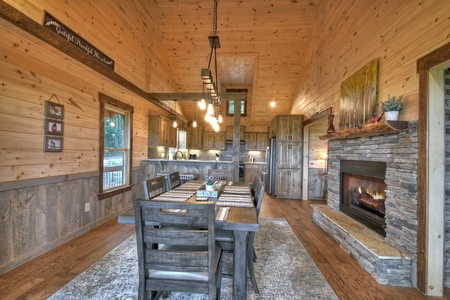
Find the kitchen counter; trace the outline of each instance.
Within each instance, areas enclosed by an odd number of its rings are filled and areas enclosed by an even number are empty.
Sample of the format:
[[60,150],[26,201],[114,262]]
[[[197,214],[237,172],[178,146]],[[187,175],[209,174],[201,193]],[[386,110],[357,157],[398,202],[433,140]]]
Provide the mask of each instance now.
[[175,160],[163,159],[142,159],[141,162],[151,162],[178,163],[190,163],[217,164],[231,164],[234,162],[232,161],[224,161],[218,160],[220,161],[214,160],[202,160],[194,159],[196,160],[180,159]]
[[176,160],[162,159],[142,159],[140,164],[144,166],[145,178],[151,178],[155,177],[157,173],[164,172],[173,172],[177,171],[181,173],[197,174],[198,179],[205,179],[207,175],[210,170],[233,170],[234,161],[200,160],[186,160],[180,159]]

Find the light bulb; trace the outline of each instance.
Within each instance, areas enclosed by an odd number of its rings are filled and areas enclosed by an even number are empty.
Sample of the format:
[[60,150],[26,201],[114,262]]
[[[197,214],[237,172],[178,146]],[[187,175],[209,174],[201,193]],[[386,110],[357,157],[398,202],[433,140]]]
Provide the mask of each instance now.
[[193,126],[195,129],[197,126],[197,121],[195,120],[194,119],[192,127]]
[[206,103],[205,99],[201,99],[201,100],[198,105],[200,106],[198,107],[202,110],[205,110],[206,108]]
[[207,114],[212,115],[214,114],[214,108],[212,103],[209,103],[207,109]]
[[270,103],[270,107],[275,107],[275,101],[271,101]]
[[207,112],[205,115],[205,121],[208,122],[209,122],[210,118],[210,116]]
[[176,128],[177,128],[178,124],[177,126],[177,122],[176,119],[173,123],[173,127]]
[[221,123],[223,122],[223,118],[221,114],[219,114],[218,118],[218,122]]

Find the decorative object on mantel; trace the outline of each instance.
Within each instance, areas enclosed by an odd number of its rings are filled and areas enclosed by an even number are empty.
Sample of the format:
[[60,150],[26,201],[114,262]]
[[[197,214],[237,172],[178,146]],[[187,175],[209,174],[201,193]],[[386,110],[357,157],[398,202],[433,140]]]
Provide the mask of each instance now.
[[390,97],[390,95],[388,95],[388,100],[384,102],[381,103],[381,109],[385,114],[385,119],[389,121],[397,121],[398,119],[399,112],[404,108],[402,102],[401,104],[401,100],[403,96],[401,96],[397,98],[396,96]]
[[333,124],[334,119],[334,115],[332,114],[331,113],[328,117],[328,125],[329,125],[327,130],[327,134],[331,134],[335,133],[335,128]]
[[408,121],[386,121],[382,122],[374,123],[362,126],[338,131],[333,134],[329,134],[318,137],[322,140],[338,140],[354,138],[365,137],[371,137],[384,134],[397,133],[404,130],[408,129]]
[[370,123],[373,112],[376,110],[377,101],[376,97],[377,85],[378,59],[374,59],[352,75],[342,82],[341,86],[340,103],[340,110],[339,129],[343,130],[349,128],[360,127]]
[[374,113],[371,119],[372,123],[378,123],[382,118],[384,114],[384,112],[380,112],[382,113],[378,115],[375,114],[377,113]]

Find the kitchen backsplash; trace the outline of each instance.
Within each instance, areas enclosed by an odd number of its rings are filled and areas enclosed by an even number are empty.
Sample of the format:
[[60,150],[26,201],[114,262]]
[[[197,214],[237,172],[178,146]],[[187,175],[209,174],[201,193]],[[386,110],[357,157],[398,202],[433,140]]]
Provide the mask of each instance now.
[[[232,148],[232,144],[227,142],[225,150],[185,150],[181,151],[184,159],[188,159],[190,154],[197,154],[197,160],[216,160],[216,154],[221,155],[218,160],[225,161],[233,161]],[[148,159],[169,159],[169,152],[176,153],[176,148],[156,147],[149,147],[148,152]],[[243,161],[245,162],[249,155],[252,157],[254,162],[264,162],[266,154],[266,151],[249,151],[245,150],[245,144],[240,144],[240,154],[239,161]]]

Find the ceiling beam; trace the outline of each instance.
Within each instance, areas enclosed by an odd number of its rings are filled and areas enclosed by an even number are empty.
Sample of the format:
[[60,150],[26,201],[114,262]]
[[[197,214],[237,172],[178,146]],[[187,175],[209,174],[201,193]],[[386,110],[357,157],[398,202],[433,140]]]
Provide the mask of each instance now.
[[[173,100],[182,101],[187,101],[200,100],[203,93],[199,92],[200,93],[149,93],[149,95],[156,99],[160,101],[175,101]],[[221,92],[219,94],[221,101],[237,100],[237,99],[241,100],[246,101],[247,93],[243,92]]]

